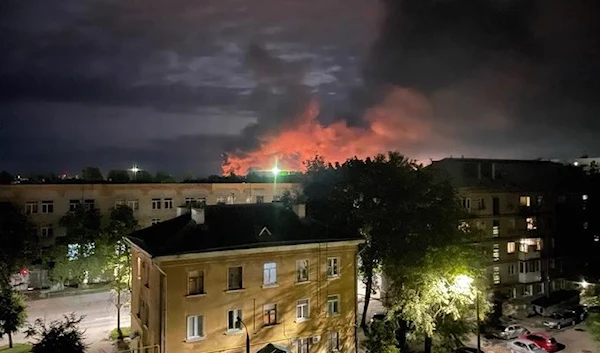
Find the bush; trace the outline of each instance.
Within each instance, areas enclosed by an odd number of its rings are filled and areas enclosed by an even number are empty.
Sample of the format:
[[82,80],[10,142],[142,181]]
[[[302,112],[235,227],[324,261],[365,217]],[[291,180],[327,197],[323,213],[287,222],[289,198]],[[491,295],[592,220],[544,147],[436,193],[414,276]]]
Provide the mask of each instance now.
[[84,342],[84,337],[83,333],[78,326],[83,319],[83,315],[77,318],[73,312],[72,314],[64,316],[64,320],[59,320],[53,321],[47,326],[43,321],[39,319],[25,331],[27,338],[32,337],[37,338],[38,342],[33,344],[31,353],[54,353],[58,352],[65,353],[84,353],[87,347]]

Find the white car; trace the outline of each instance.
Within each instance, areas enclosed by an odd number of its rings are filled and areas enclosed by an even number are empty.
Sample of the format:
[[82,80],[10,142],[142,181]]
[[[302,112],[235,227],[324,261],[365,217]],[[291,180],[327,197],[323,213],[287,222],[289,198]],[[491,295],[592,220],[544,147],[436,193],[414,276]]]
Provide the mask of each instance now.
[[507,347],[511,353],[546,353],[546,351],[539,346],[534,342],[526,339],[517,339],[508,343],[507,342]]

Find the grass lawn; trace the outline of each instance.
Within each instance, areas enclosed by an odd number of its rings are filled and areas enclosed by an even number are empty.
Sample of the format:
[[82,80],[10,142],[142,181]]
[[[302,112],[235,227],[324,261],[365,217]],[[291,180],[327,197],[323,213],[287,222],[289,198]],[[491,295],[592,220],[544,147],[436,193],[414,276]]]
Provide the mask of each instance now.
[[0,346],[0,353],[29,353],[31,349],[31,345],[25,344],[15,343],[14,345],[13,343],[13,348],[8,349],[8,345]]
[[[131,332],[131,328],[129,327],[121,327],[121,330],[124,337],[125,337],[129,336]],[[110,336],[109,336],[111,340],[116,340],[118,337],[118,333],[116,328],[110,332]]]

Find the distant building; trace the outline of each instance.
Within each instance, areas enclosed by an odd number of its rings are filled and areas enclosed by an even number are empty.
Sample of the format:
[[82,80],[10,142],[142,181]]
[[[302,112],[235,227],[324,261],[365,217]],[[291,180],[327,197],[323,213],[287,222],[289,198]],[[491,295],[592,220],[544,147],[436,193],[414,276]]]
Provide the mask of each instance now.
[[180,210],[180,216],[141,230],[126,237],[131,246],[132,272],[132,317],[133,345],[139,347],[159,347],[163,353],[197,352],[245,352],[246,333],[250,338],[250,352],[356,352],[357,254],[361,240],[338,233],[305,217],[304,205],[296,205],[292,211],[277,203],[248,205],[219,205],[188,211]]
[[428,167],[441,179],[449,179],[458,190],[461,205],[473,217],[465,220],[469,226],[481,231],[481,238],[476,240],[489,258],[488,274],[490,283],[497,298],[527,302],[555,290],[564,288],[566,284],[563,277],[561,259],[556,256],[557,229],[556,220],[556,207],[559,195],[558,188],[562,164],[538,160],[506,160],[459,158],[447,158],[434,162]]
[[574,159],[570,161],[571,164],[577,167],[578,167],[582,168],[585,172],[589,173],[592,172],[596,172],[599,170],[600,166],[600,157],[591,158],[586,156],[583,157]]

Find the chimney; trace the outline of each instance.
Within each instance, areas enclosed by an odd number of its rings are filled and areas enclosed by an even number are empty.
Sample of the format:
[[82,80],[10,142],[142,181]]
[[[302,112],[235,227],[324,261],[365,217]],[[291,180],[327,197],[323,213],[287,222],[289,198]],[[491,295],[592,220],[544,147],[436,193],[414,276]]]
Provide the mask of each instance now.
[[304,202],[299,204],[297,204],[293,205],[293,211],[297,214],[300,219],[302,219],[306,217],[305,206]]
[[177,217],[182,216],[180,215],[186,214],[190,212],[190,209],[188,207],[184,207],[181,206],[177,207]]
[[197,225],[204,224],[205,222],[205,210],[202,208],[192,208],[191,211],[191,217]]

